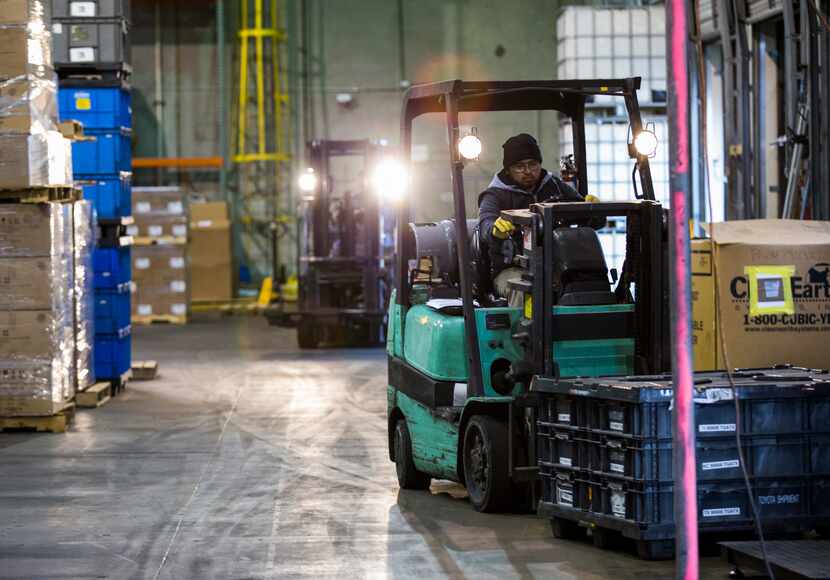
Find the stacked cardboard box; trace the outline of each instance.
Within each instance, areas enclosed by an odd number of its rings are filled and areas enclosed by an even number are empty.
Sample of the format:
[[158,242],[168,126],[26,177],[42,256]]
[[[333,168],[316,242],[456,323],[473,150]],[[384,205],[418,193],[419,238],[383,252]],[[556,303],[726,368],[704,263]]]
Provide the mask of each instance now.
[[194,302],[201,301],[219,302],[230,301],[234,295],[233,280],[233,263],[231,229],[226,202],[207,202],[190,204],[190,236],[191,298]]
[[183,244],[159,244],[155,245],[142,245],[133,247],[133,278],[136,290],[132,305],[133,320],[142,323],[144,318],[167,317],[173,317],[181,321],[186,320],[189,308],[189,291],[187,257],[187,246]]
[[73,204],[0,204],[0,338],[0,410],[0,414],[7,416],[54,414],[74,397],[75,375],[73,218]]
[[185,194],[178,187],[149,187],[133,189],[133,215],[135,222],[127,231],[136,238],[132,258],[132,267],[135,292],[132,303],[132,314],[134,323],[152,322],[160,318],[176,322],[185,322],[189,313],[190,297],[190,275],[188,255],[188,209]]
[[56,130],[57,112],[57,86],[51,58],[49,20],[44,3],[39,0],[0,0],[0,189],[22,189],[52,185],[70,185],[72,181],[71,168],[71,144]]
[[[749,220],[712,224],[711,239],[692,240],[692,259],[693,339],[696,370],[770,367],[781,363],[816,368],[827,368],[830,356],[830,222],[789,220]],[[729,364],[723,359],[725,349]]]
[[181,189],[177,187],[143,187],[133,189],[132,215],[135,223],[128,228],[128,234],[145,241],[151,241],[156,242],[162,239],[169,242],[175,241],[180,242],[186,241],[188,233],[188,223],[186,198]]

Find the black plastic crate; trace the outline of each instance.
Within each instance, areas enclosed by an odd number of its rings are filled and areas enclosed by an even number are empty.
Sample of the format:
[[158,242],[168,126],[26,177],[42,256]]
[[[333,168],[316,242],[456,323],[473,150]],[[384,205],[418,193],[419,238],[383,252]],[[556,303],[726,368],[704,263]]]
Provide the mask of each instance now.
[[[809,531],[818,519],[830,524],[830,505],[818,490],[830,491],[829,480],[814,480],[802,477],[760,478],[752,481],[753,493],[765,528]],[[673,483],[646,483],[594,478],[589,484],[589,511],[594,514],[611,517],[638,526],[673,524]],[[736,480],[698,483],[698,527],[703,532],[752,530],[752,512],[744,481]]]
[[577,470],[566,470],[554,468],[553,466],[542,464],[539,472],[542,485],[542,502],[549,504],[580,510],[586,510],[589,506],[589,478],[587,473]]
[[[668,440],[649,440],[597,435],[580,450],[582,461],[578,466],[600,475],[643,481],[672,482],[673,478],[672,442]],[[811,474],[830,474],[830,435],[825,438],[800,435],[770,435],[766,436],[743,436],[741,440],[748,474],[754,477],[791,476],[796,477]],[[697,441],[696,457],[698,481],[716,481],[743,477],[736,441],[733,436],[703,439]]]
[[578,429],[586,427],[586,403],[584,399],[580,397],[567,394],[556,394],[544,398],[541,402],[538,413],[538,420],[542,423],[554,425],[560,428],[565,428]]
[[[534,379],[533,390],[542,394],[544,411],[549,421],[627,437],[654,437],[660,439],[671,439],[672,422],[670,408],[673,391],[670,377],[639,376],[565,380]],[[830,376],[824,371],[809,371],[802,369],[770,369],[766,371],[739,372],[733,375],[736,395],[739,401],[742,418],[741,431],[745,434],[779,434],[813,432],[830,432]],[[696,391],[695,402],[697,435],[701,438],[722,436],[736,431],[736,415],[731,384],[724,373],[700,373],[695,376]]]
[[578,431],[554,426],[542,423],[537,423],[537,446],[540,461],[550,464],[563,467],[585,469],[589,467],[589,453],[590,443],[586,440],[585,435]]
[[819,434],[817,435],[811,435],[807,437],[807,442],[810,470],[810,474],[823,475],[830,475],[830,434]]

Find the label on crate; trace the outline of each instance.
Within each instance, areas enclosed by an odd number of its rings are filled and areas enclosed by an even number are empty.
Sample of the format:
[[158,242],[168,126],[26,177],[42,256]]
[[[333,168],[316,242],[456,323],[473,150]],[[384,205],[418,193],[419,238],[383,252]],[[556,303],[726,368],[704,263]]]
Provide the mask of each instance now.
[[626,516],[626,502],[625,493],[622,491],[611,491],[610,498],[610,503],[612,515],[624,519]]
[[569,507],[573,507],[573,490],[569,488],[563,488],[557,485],[557,504],[564,505]]
[[97,13],[96,10],[96,3],[89,1],[78,1],[70,3],[70,17],[95,17]]
[[620,432],[624,431],[624,425],[622,422],[616,421],[610,421],[609,424],[609,429],[615,431],[620,431]]
[[91,47],[77,47],[75,48],[71,48],[69,58],[70,62],[75,63],[89,63],[95,61],[95,50]]
[[724,432],[735,432],[737,426],[733,423],[731,424],[703,424],[699,425],[699,432],[703,433]]
[[184,293],[186,290],[186,282],[179,280],[171,281],[170,285],[171,291],[177,293]]
[[182,224],[172,226],[172,232],[174,236],[179,237],[187,237],[187,225]]
[[559,413],[557,417],[559,422],[566,423],[570,423],[571,419],[571,417],[569,413]]
[[758,496],[758,502],[762,505],[787,505],[800,503],[800,494],[780,494],[776,495]]
[[137,311],[140,316],[147,316],[152,315],[153,312],[152,305],[144,304],[138,304],[137,307]]
[[134,263],[136,268],[141,270],[150,268],[151,262],[149,258],[142,257],[140,258],[136,258]]
[[736,459],[734,460],[729,460],[710,462],[706,462],[702,463],[702,470],[706,471],[709,470],[715,470],[735,468],[740,467],[740,462]]
[[182,257],[174,257],[169,259],[169,263],[170,267],[174,269],[183,269],[185,265],[184,258]]
[[151,225],[147,228],[149,236],[154,237],[158,237],[163,235],[163,226],[159,225]]
[[171,305],[171,309],[172,314],[179,316],[184,316],[187,312],[187,308],[185,304],[178,303],[180,304],[175,304]]
[[572,465],[572,459],[568,457],[560,457],[559,459],[559,463],[564,466],[571,467]]
[[712,517],[739,516],[741,515],[741,511],[740,507],[730,507],[728,508],[721,508],[705,509],[702,511],[703,517],[707,518]]
[[152,209],[151,203],[146,201],[138,201],[135,205],[135,213],[143,214],[150,213]]
[[167,203],[167,209],[168,213],[180,215],[183,214],[184,208],[183,210],[183,205],[181,201],[172,201]]
[[86,92],[77,92],[73,94],[74,98],[75,109],[79,111],[88,111],[92,109],[92,102],[91,95]]

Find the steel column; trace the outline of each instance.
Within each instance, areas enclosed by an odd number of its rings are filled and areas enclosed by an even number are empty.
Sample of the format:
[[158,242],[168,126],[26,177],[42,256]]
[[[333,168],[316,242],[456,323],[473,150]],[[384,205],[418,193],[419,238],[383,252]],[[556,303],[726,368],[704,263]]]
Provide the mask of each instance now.
[[676,579],[696,580],[699,575],[694,415],[693,385],[690,255],[689,230],[688,226],[691,177],[690,134],[690,117],[689,32],[691,28],[691,7],[687,0],[669,0],[666,4],[668,71],[668,108],[670,143],[670,181],[671,201],[670,244],[672,325],[674,404],[673,421],[674,469],[675,479],[674,510],[676,526]]

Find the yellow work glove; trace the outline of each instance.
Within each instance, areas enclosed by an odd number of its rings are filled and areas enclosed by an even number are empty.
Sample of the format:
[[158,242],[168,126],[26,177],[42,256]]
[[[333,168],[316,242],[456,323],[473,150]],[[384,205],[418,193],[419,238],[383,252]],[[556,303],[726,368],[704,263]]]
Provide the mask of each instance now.
[[584,199],[585,202],[590,203],[598,203],[600,202],[600,198],[592,194],[587,194]]
[[495,238],[503,240],[508,239],[515,229],[515,226],[510,222],[500,217],[493,224],[492,234]]

